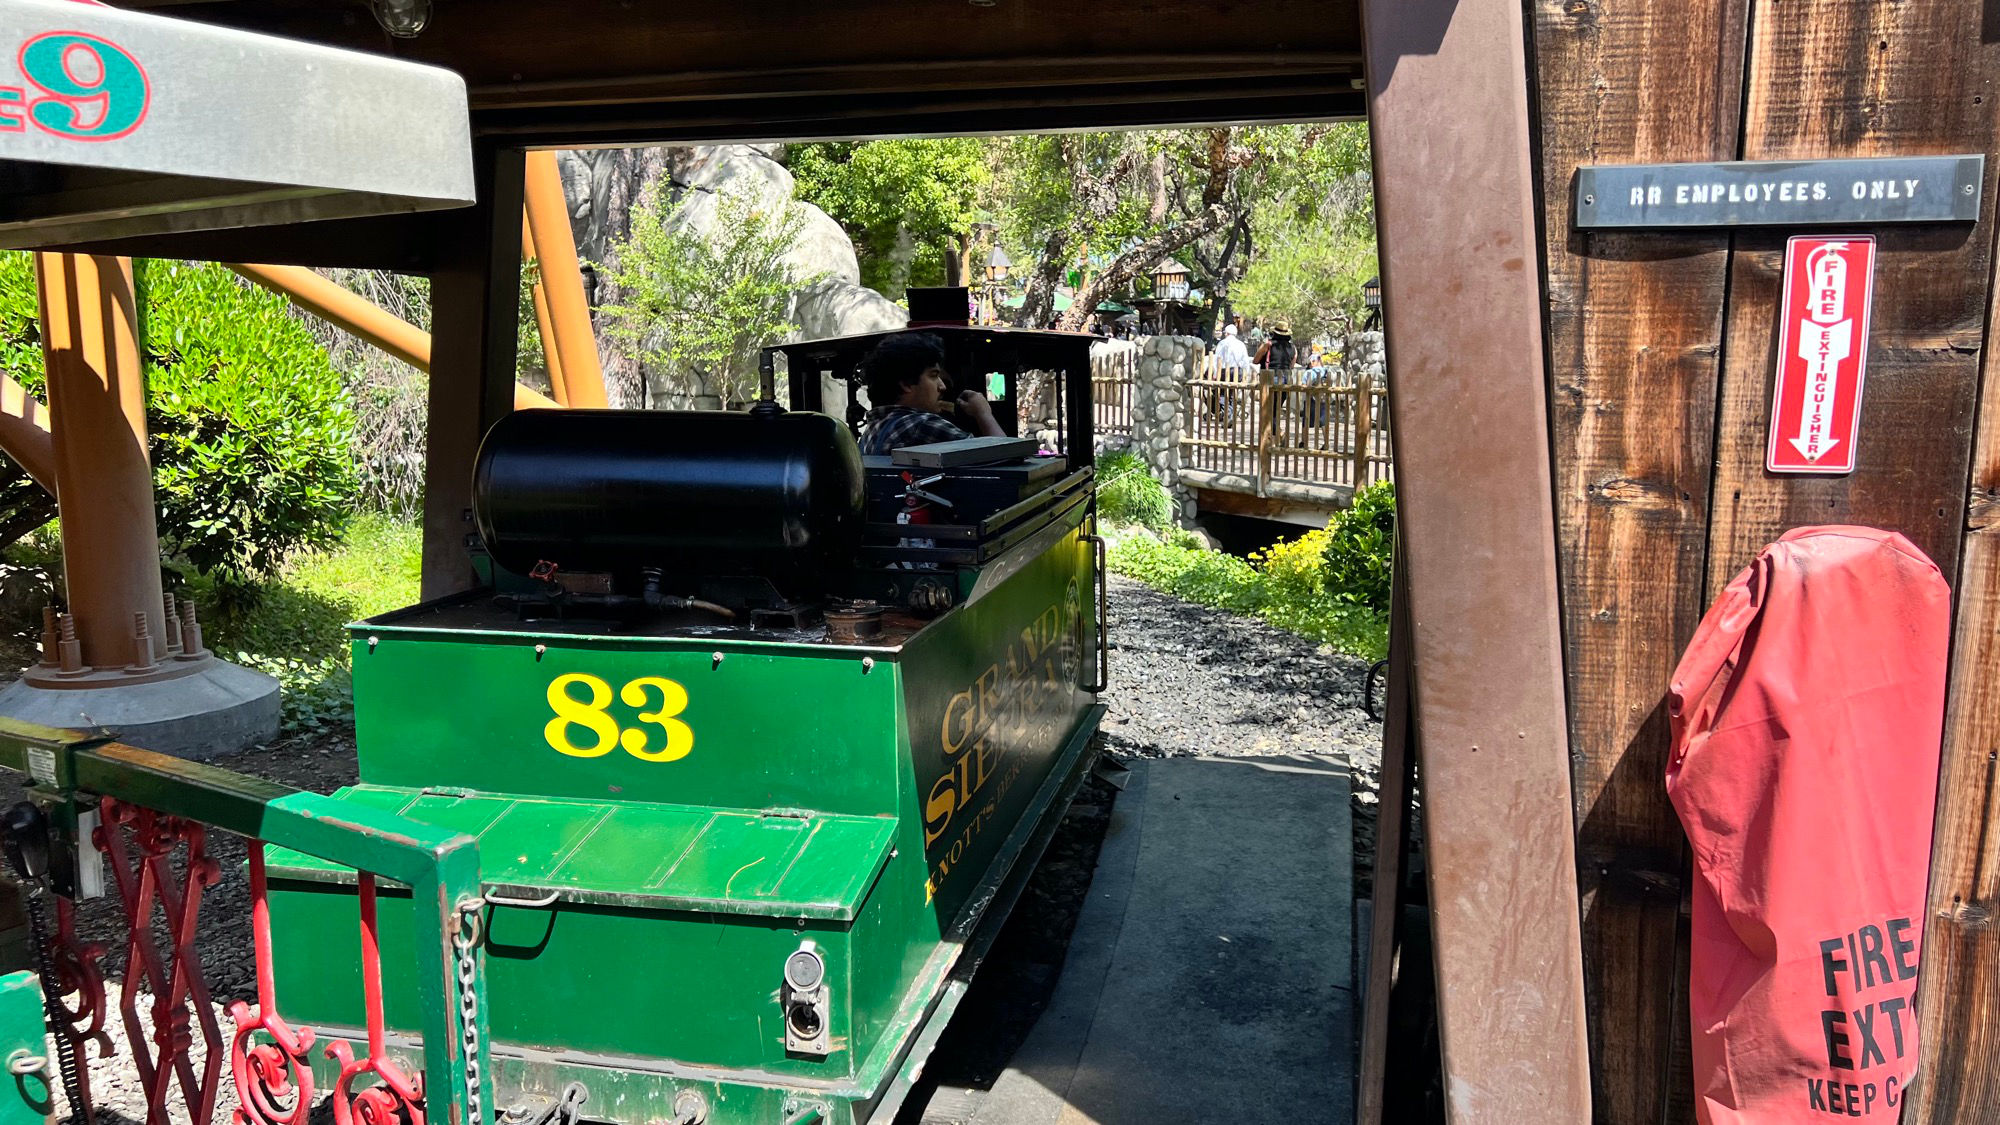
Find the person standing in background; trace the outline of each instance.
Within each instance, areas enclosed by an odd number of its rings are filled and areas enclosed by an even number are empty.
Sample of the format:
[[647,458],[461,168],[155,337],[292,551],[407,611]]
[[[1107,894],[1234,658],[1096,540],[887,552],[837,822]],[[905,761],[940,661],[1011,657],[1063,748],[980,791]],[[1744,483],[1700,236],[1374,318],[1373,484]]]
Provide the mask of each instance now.
[[1214,352],[1214,362],[1218,373],[1230,372],[1251,367],[1249,354],[1238,334],[1237,326],[1233,324],[1224,326],[1222,339]]

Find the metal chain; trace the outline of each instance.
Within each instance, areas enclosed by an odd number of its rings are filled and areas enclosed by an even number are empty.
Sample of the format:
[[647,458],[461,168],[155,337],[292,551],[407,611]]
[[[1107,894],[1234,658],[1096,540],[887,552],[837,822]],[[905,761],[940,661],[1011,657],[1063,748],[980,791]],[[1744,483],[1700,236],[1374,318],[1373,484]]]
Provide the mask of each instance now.
[[578,1125],[581,1115],[582,1107],[588,1096],[586,1087],[580,1082],[572,1081],[565,1086],[553,1115],[554,1125]]
[[75,1044],[68,1034],[69,1027],[59,1001],[64,991],[47,951],[50,939],[42,885],[37,881],[28,885],[25,900],[28,913],[35,960],[42,987],[45,1011],[50,1024],[51,1038],[55,1045],[59,1074],[75,1122],[89,1123],[93,1116],[84,1096],[82,1069]]
[[481,904],[477,901],[460,906],[459,922],[451,938],[454,951],[464,1065],[467,1114],[465,1125],[483,1125],[482,1076],[480,1072],[481,1041],[478,1027],[479,1003],[476,988],[477,972],[476,951]]

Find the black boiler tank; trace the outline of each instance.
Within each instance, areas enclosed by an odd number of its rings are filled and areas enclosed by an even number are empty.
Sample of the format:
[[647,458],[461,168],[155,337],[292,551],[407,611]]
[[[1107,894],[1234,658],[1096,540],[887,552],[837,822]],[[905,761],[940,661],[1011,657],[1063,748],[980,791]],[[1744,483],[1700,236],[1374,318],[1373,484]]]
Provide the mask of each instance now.
[[766,409],[762,413],[522,409],[501,420],[487,433],[477,458],[472,492],[478,531],[498,566],[525,575],[545,561],[565,570],[630,576],[651,567],[685,578],[754,576],[768,579],[789,592],[820,585],[826,570],[851,565],[860,541],[864,491],[862,464],[854,438],[840,422],[825,414]]

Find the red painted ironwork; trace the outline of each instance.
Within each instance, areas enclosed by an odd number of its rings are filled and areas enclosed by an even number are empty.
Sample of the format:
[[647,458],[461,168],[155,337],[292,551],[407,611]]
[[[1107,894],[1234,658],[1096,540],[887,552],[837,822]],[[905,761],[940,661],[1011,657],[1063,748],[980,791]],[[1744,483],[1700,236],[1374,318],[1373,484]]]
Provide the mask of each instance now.
[[[421,1081],[407,1075],[388,1057],[385,1045],[386,1028],[376,927],[376,887],[373,875],[362,871],[358,876],[364,996],[369,1054],[357,1060],[347,1042],[335,1040],[325,1053],[339,1063],[341,1072],[331,1095],[336,1125],[425,1125]],[[355,1080],[371,1072],[379,1082],[357,1092],[352,1089]]]
[[[65,1039],[81,1064],[88,1058],[84,1046],[95,1043],[100,1057],[111,1054],[112,1043],[104,1028],[107,1011],[105,986],[100,963],[107,951],[101,943],[80,941],[75,929],[75,904],[70,898],[55,897],[57,926],[47,943],[48,961],[62,992],[56,999],[57,1019],[52,1020],[52,1033]],[[79,1065],[76,1077],[81,1104],[71,1108],[74,1118],[86,1123],[92,1120],[94,1110],[87,1065]]]
[[[312,1028],[292,1028],[280,1015],[275,992],[272,941],[267,897],[264,842],[247,840],[251,896],[251,916],[257,980],[257,1006],[254,1011],[240,999],[230,1004],[229,1013],[237,1028],[230,1050],[231,1073],[239,1104],[233,1118],[237,1125],[303,1125],[310,1113],[313,1095],[313,1075],[308,1054],[316,1038]],[[260,1032],[266,1041],[254,1041]]]
[[[167,1103],[177,1086],[190,1125],[209,1125],[214,1110],[219,1074],[225,1051],[194,943],[202,892],[220,880],[219,866],[205,851],[205,829],[197,823],[105,797],[94,842],[106,855],[127,921],[126,962],[119,1005],[146,1098],[148,1125],[170,1125]],[[142,990],[151,994],[149,1035],[137,1009]],[[165,950],[155,941],[155,913],[162,918],[168,940]],[[174,871],[173,855],[185,845],[185,876]],[[199,1026],[202,1050],[196,1058],[194,1027]]]

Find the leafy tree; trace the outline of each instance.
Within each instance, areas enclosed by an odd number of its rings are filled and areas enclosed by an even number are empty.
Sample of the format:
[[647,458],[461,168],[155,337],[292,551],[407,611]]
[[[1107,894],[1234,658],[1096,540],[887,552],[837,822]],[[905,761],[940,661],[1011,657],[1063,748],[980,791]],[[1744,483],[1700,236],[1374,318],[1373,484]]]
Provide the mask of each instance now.
[[[163,261],[134,263],[141,306],[140,345],[147,383],[147,419],[163,551],[232,586],[272,573],[292,551],[336,542],[351,509],[355,472],[348,448],[351,419],[341,381],[321,347],[289,311],[285,299],[249,285],[219,266]],[[32,257],[24,253],[0,254],[0,370],[37,395],[45,385]],[[4,530],[18,537],[32,512],[17,519],[24,475],[10,462],[0,460],[0,496],[15,504]]]
[[1366,314],[1361,285],[1379,270],[1373,234],[1313,210],[1303,214],[1287,200],[1266,204],[1256,211],[1260,251],[1228,292],[1236,308],[1247,315],[1289,321],[1298,340],[1309,340],[1322,334],[1340,336],[1359,328]]
[[855,245],[863,284],[895,299],[908,287],[943,284],[947,275],[946,260],[960,252],[960,241],[980,214],[980,197],[991,181],[987,151],[992,142],[977,137],[802,144],[790,146],[786,154],[798,197],[819,207],[843,226]]
[[1099,303],[1171,257],[1187,261],[1218,314],[1228,300],[1229,287],[1262,242],[1258,224],[1286,215],[1282,202],[1298,213],[1296,226],[1317,215],[1346,226],[1356,206],[1363,210],[1362,225],[1373,227],[1365,181],[1368,158],[1365,129],[1357,125],[1304,125],[1009,138],[1000,148],[997,163],[998,210],[1010,241],[1038,250],[1019,322],[1038,325],[1052,319],[1054,290],[1072,266],[1085,265],[1083,284],[1060,326],[1081,328]]
[[1377,271],[1370,158],[1365,127],[1356,122],[1343,125],[1247,130],[1251,143],[1264,146],[1273,156],[1261,164],[1243,229],[1255,231],[1255,253],[1246,254],[1247,265],[1234,270],[1222,293],[1243,314],[1290,321],[1301,340],[1322,333],[1343,334],[1357,327],[1364,314],[1360,285]]
[[[609,275],[626,300],[603,308],[610,334],[629,343],[649,363],[672,372],[682,392],[725,409],[755,398],[757,350],[781,337],[788,327],[788,307],[792,292],[821,280],[819,275],[804,275],[786,259],[805,221],[803,209],[789,201],[779,208],[763,208],[749,193],[689,194],[671,206],[664,197],[668,182],[662,179],[642,206],[633,211],[630,237],[617,245]],[[713,202],[714,219],[703,230],[692,209]]]

